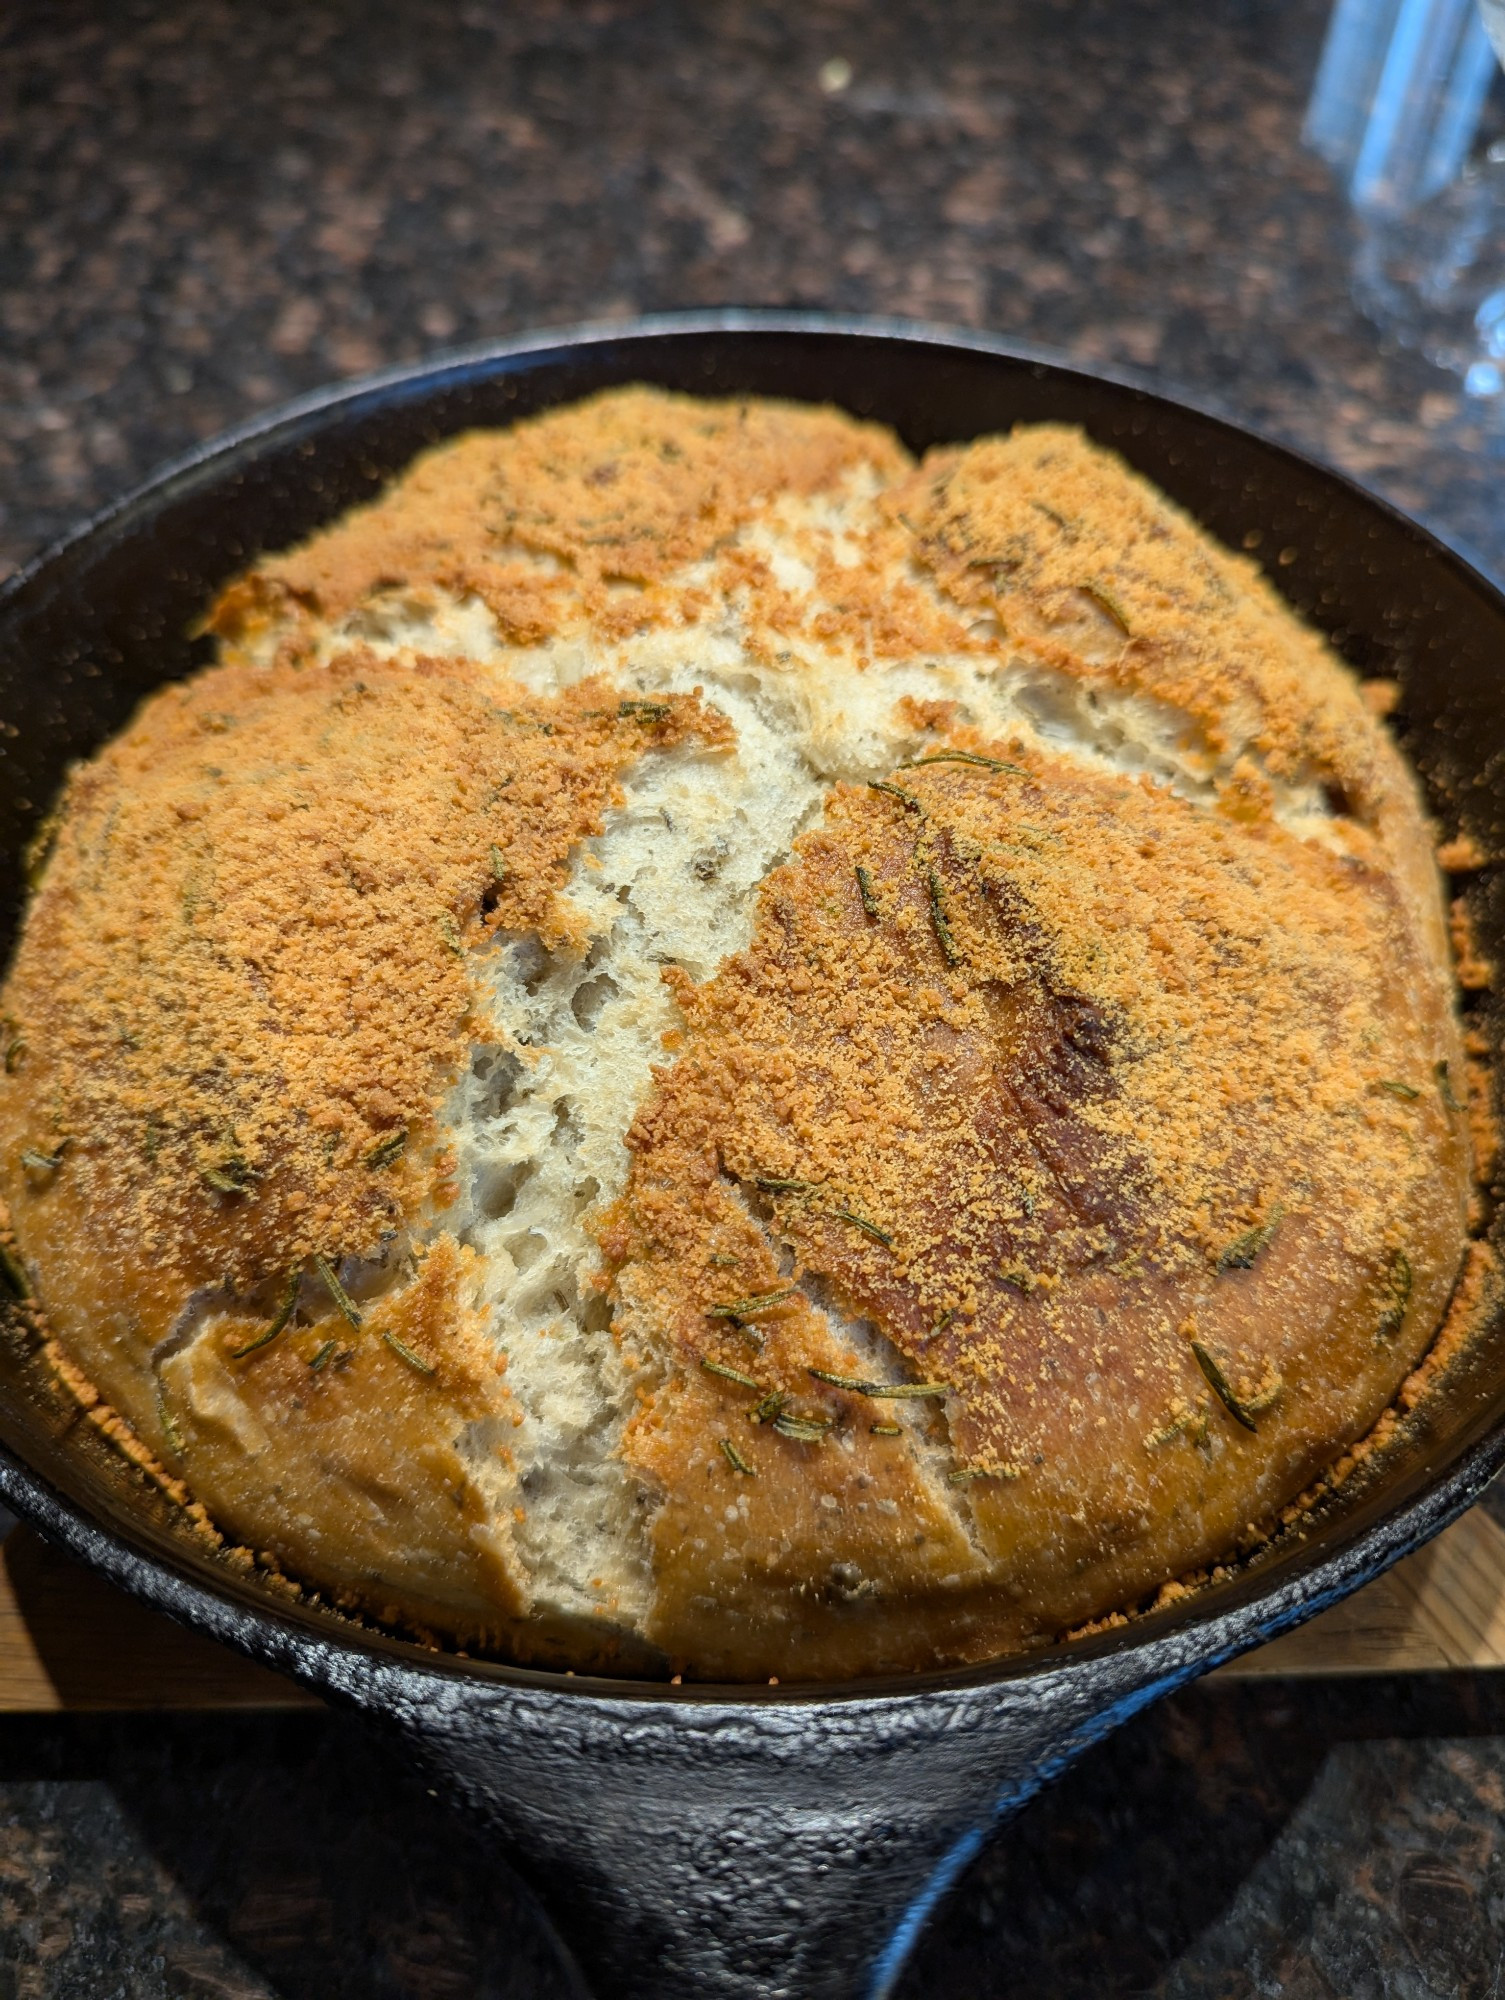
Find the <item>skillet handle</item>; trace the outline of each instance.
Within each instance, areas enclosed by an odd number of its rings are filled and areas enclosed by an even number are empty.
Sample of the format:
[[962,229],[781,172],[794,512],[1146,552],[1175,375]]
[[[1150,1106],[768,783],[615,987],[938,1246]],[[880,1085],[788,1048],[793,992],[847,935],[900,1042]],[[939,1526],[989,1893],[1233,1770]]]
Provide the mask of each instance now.
[[467,1802],[502,1838],[510,1864],[531,1883],[598,2000],[886,2000],[926,1919],[999,1822],[1109,1724],[1101,1714],[1071,1718],[993,1687],[929,1692],[918,1700],[770,1704],[631,1702],[564,1693],[493,1689],[484,1705],[462,1695],[447,1714],[430,1709],[404,1726],[410,1749],[448,1796]]

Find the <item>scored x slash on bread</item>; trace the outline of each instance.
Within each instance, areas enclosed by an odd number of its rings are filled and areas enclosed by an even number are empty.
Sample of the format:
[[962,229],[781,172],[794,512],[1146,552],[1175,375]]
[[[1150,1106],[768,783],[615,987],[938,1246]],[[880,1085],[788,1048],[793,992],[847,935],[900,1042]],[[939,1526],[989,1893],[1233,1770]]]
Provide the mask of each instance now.
[[912,1670],[1036,1645],[1229,1553],[1374,1424],[1438,1328],[1464,1249],[1471,1169],[1442,902],[1416,785],[1347,672],[1247,563],[1077,432],[1047,425],[910,460],[888,433],[825,409],[624,391],[431,451],[373,505],[249,571],[214,609],[221,663],[151,698],[119,738],[70,777],[1,1003],[0,1170],[16,1281],[36,1293],[63,1353],[225,1531],[340,1603],[456,1642],[532,1661],[736,1679]]

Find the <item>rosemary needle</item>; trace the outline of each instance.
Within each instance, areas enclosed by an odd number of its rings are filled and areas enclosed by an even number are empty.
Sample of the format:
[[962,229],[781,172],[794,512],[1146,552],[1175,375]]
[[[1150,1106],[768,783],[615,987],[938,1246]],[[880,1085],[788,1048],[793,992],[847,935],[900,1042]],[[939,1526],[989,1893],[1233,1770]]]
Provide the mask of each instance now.
[[871,918],[878,918],[881,913],[869,871],[859,863],[854,870],[862,906],[866,915]]
[[1386,1079],[1379,1082],[1375,1088],[1401,1099],[1413,1101],[1419,1098],[1421,1094],[1419,1090],[1400,1080]]
[[868,784],[870,788],[895,798],[907,810],[924,818],[924,808],[919,799],[906,790],[887,781],[869,780]]
[[1386,1281],[1391,1300],[1382,1314],[1376,1336],[1382,1341],[1391,1337],[1403,1324],[1413,1285],[1413,1274],[1410,1261],[1405,1252],[1398,1250],[1393,1254]]
[[1277,1206],[1264,1224],[1249,1229],[1224,1247],[1216,1257],[1216,1268],[1219,1273],[1232,1269],[1245,1269],[1251,1267],[1274,1233],[1283,1215],[1283,1209]]
[[870,1433],[879,1436],[902,1436],[902,1428],[899,1424],[885,1423],[874,1423],[869,1426]]
[[699,1365],[707,1372],[750,1390],[761,1391],[762,1385],[752,1378],[736,1369],[702,1356]]
[[269,1344],[279,1336],[290,1322],[296,1308],[301,1281],[301,1270],[294,1270],[289,1274],[288,1287],[283,1303],[267,1328],[247,1343],[231,1351],[231,1358],[237,1360]]
[[784,1392],[775,1390],[766,1395],[749,1413],[749,1421],[760,1424],[771,1421],[777,1417],[787,1400],[787,1396]]
[[853,1378],[811,1366],[807,1372],[817,1379],[852,1393],[858,1393],[876,1399],[914,1399],[943,1397],[952,1393],[950,1385],[938,1382],[904,1383],[885,1383],[863,1378]]
[[241,1195],[250,1191],[256,1172],[242,1152],[233,1128],[227,1125],[221,1136],[219,1153],[208,1157],[201,1156],[198,1165],[199,1176],[213,1191],[227,1195]]
[[772,1420],[774,1430],[785,1437],[798,1441],[823,1442],[829,1432],[834,1426],[831,1420],[814,1419],[780,1411]]
[[719,1446],[729,1466],[736,1472],[746,1476],[755,1476],[755,1469],[745,1458],[731,1439],[722,1437],[719,1441]]
[[901,768],[912,769],[943,762],[955,762],[1027,778],[1031,774],[1018,765],[974,753],[957,750],[946,750],[930,753],[914,760]]
[[892,1247],[893,1237],[858,1214],[841,1207],[833,1207],[830,1213],[839,1219],[846,1221],[886,1247]]
[[362,1315],[344,1288],[327,1259],[320,1255],[315,1255],[312,1261],[319,1277],[325,1286],[339,1311],[352,1327],[358,1329],[362,1323]]
[[395,1161],[403,1151],[407,1143],[408,1133],[405,1126],[377,1142],[363,1156],[363,1163],[372,1170],[380,1169]]
[[851,1393],[862,1394],[869,1394],[877,1385],[864,1378],[855,1378],[812,1366],[806,1371],[816,1379]]
[[1078,587],[1104,613],[1126,638],[1132,636],[1127,616],[1117,598],[1106,587],[1087,581]]
[[717,1304],[706,1309],[706,1316],[714,1318],[740,1319],[754,1316],[772,1308],[795,1293],[798,1288],[792,1284],[765,1294],[751,1296],[727,1303]]
[[435,1364],[421,1357],[389,1330],[383,1328],[382,1339],[403,1361],[418,1372],[426,1376],[433,1376],[437,1372]]
[[337,1339],[331,1337],[322,1345],[311,1359],[308,1364],[312,1372],[320,1372],[326,1365],[333,1355],[338,1344]]
[[1217,1360],[1201,1342],[1193,1339],[1190,1346],[1203,1374],[1224,1406],[1241,1426],[1252,1432],[1257,1429],[1254,1419],[1233,1389]]
[[940,880],[934,867],[927,870],[928,886],[932,925],[946,963],[951,968],[959,963],[959,954],[949,926]]

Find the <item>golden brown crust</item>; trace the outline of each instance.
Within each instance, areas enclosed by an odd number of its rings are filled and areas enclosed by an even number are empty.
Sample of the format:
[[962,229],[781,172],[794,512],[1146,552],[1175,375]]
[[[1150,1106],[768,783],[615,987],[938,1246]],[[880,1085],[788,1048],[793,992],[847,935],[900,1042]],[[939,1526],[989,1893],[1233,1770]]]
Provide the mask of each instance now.
[[[634,1171],[607,1249],[618,1261],[626,1328],[674,1332],[680,1365],[643,1406],[628,1452],[668,1493],[655,1638],[700,1672],[776,1670],[802,1640],[816,1670],[834,1652],[875,1667],[1046,1635],[1220,1550],[1378,1415],[1435,1326],[1457,1269],[1468,1183],[1467,1128],[1438,1079],[1455,1035],[1384,873],[1262,825],[1217,821],[1161,789],[1053,764],[997,769],[947,762],[895,773],[885,789],[841,792],[795,862],[764,884],[754,944],[704,988],[681,991],[690,1039],[630,1134]],[[949,1385],[945,1400],[897,1405],[832,1387],[810,1369],[863,1380],[869,1364],[832,1335],[822,1305],[891,1341],[910,1379]],[[966,1495],[962,1547],[935,1532],[925,1410],[949,1473]],[[709,1548],[731,1540],[744,1558],[736,1587],[719,1585],[720,1639],[696,1608]],[[838,1425],[822,1444],[787,1438],[747,1416],[772,1391],[794,1412]],[[900,1506],[902,1572],[870,1551],[880,1498]],[[788,1573],[837,1582],[788,1632]],[[715,1308],[790,1285],[794,1293],[735,1327]],[[853,1618],[840,1579],[860,1578],[883,1615]],[[755,1392],[705,1373],[703,1359],[752,1376]],[[947,1589],[917,1599],[915,1564]],[[729,1494],[744,1511],[730,1538],[720,1522]],[[899,1408],[907,1438],[872,1435]],[[751,1473],[717,1456],[729,1433]]]
[[465,951],[500,925],[562,943],[575,921],[557,896],[567,858],[614,798],[616,773],[651,744],[674,743],[691,727],[724,739],[726,726],[685,697],[632,705],[590,681],[556,698],[530,696],[456,661],[389,662],[351,652],[325,670],[221,668],[155,698],[102,756],[76,773],[63,799],[57,850],[30,910],[5,995],[16,1045],[0,1113],[8,1127],[2,1184],[23,1229],[52,1202],[75,1198],[128,1244],[132,1285],[168,1295],[212,1283],[239,1294],[312,1258],[366,1254],[425,1199],[442,1198],[446,1163],[433,1155],[434,1107],[463,1049],[471,993]]
[[[448,1436],[480,1392],[450,1380],[477,1337],[459,1306],[424,1317],[432,1378],[400,1360],[375,1316],[358,1345],[364,1360],[309,1372],[335,1307],[316,1263],[384,1256],[422,1211],[451,1199],[449,1155],[436,1143],[439,1100],[468,1044],[467,948],[501,925],[561,942],[576,920],[557,895],[569,851],[599,824],[625,764],[692,731],[718,742],[726,726],[688,697],[634,705],[589,681],[557,698],[532,697],[458,661],[386,662],[355,651],[322,671],[224,666],[153,698],[118,740],[70,780],[55,847],[4,990],[9,1062],[0,1080],[0,1189],[57,1328],[105,1396],[170,1468],[184,1468],[227,1525],[325,1584],[384,1574],[390,1602],[432,1616],[441,1545],[452,1547],[454,1613],[472,1630],[487,1595],[463,1573],[481,1561],[480,1499],[465,1501]],[[409,1509],[390,1510],[384,1546],[394,1552],[411,1530],[412,1559],[373,1564],[359,1527],[359,1500],[393,1411],[392,1385],[403,1388],[414,1486]],[[330,1520],[267,1509],[262,1480],[289,1482],[300,1449]],[[383,1311],[413,1314],[447,1262],[436,1253]],[[292,1272],[306,1273],[296,1315],[264,1350],[254,1343],[282,1318]],[[216,1420],[172,1419],[173,1382]],[[491,1591],[492,1618],[519,1598],[517,1581]],[[342,1456],[323,1441],[326,1410],[348,1440]],[[267,1398],[285,1403],[284,1423],[271,1425]],[[238,1430],[239,1470],[223,1445]]]
[[[504,1505],[520,1408],[498,1364],[477,1262],[448,1232],[454,1166],[438,1118],[472,1033],[472,959],[498,928],[568,953],[586,945],[565,872],[644,750],[732,739],[714,704],[613,682],[627,644],[735,632],[746,668],[841,716],[894,671],[893,714],[935,760],[829,794],[824,822],[760,888],[751,944],[701,985],[668,968],[685,1031],[631,1130],[628,1188],[600,1231],[618,1341],[641,1389],[622,1452],[651,1500],[649,1641],[701,1676],[840,1675],[969,1659],[1050,1637],[1222,1554],[1368,1430],[1421,1354],[1443,1311],[1463,1247],[1471,1149],[1493,1147],[1452,1018],[1443,909],[1418,793],[1365,696],[1247,562],[1213,546],[1177,508],[1075,432],[1044,426],[911,462],[888,434],[827,411],[629,391],[440,448],[368,508],[247,573],[214,610],[228,663],[159,696],[67,788],[59,837],[4,992],[0,1191],[63,1342],[105,1398],[229,1530],[377,1614],[525,1652],[531,1581]],[[1193,796],[980,723],[967,690],[1014,677],[1140,706]],[[438,613],[481,604],[502,647],[576,646],[599,675],[556,695],[528,693],[495,658],[381,656],[358,637],[395,600]],[[947,666],[935,697],[898,678],[918,659]],[[1467,984],[1490,979],[1459,917],[1454,932]],[[907,1400],[871,1394],[879,1380],[945,1390]]]
[[654,593],[724,543],[772,493],[812,495],[859,471],[892,475],[905,461],[889,434],[821,409],[769,401],[722,403],[638,390],[606,394],[507,431],[471,433],[429,453],[382,498],[286,555],[265,560],[215,607],[214,628],[232,638],[271,610],[296,607],[335,621],[375,594],[395,588],[441,589],[485,602],[508,637],[527,644],[587,615],[605,632],[679,612],[683,583],[668,597]]
[[505,1518],[493,1519],[473,1464],[454,1444],[467,1425],[506,1422],[510,1406],[498,1361],[466,1286],[471,1255],[441,1236],[409,1281],[364,1308],[362,1327],[354,1330],[327,1299],[311,1297],[306,1318],[257,1355],[240,1358],[267,1323],[233,1307],[206,1315],[189,1344],[161,1366],[161,1413],[167,1459],[191,1467],[194,1489],[214,1517],[273,1550],[294,1573],[323,1583],[387,1621],[433,1625],[493,1645],[528,1607]]

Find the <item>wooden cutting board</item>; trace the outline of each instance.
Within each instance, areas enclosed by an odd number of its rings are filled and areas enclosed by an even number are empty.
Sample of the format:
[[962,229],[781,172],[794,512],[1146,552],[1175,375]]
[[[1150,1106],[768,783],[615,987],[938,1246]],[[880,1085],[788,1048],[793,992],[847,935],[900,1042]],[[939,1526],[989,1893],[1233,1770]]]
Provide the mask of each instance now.
[[[55,1551],[21,1525],[0,1546],[0,1712],[294,1708],[320,1705],[297,1685],[146,1609]],[[1370,1586],[1298,1630],[1219,1670],[1223,1678],[1334,1676],[1505,1668],[1505,1531],[1478,1507],[1445,1533]]]

